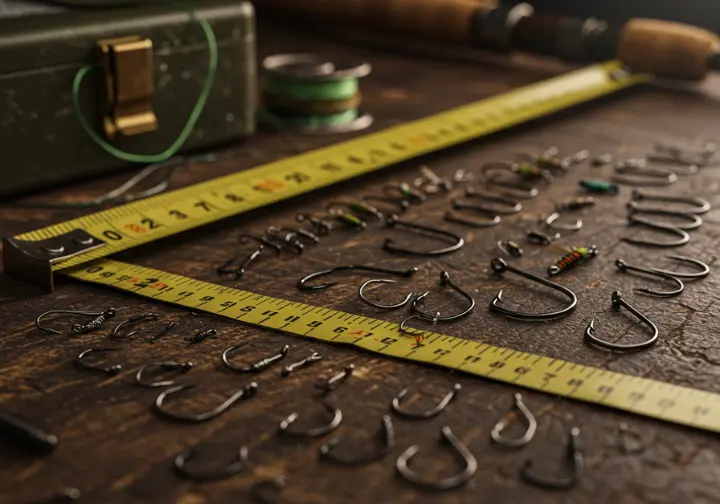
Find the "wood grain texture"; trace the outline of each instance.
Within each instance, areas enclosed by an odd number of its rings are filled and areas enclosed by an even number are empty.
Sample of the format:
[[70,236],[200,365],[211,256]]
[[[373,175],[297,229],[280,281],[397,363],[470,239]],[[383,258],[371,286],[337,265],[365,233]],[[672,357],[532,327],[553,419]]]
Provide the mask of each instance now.
[[[65,486],[77,486],[85,493],[82,502],[196,504],[249,502],[248,489],[260,479],[285,473],[289,482],[278,502],[327,504],[340,502],[447,503],[507,502],[515,504],[720,502],[720,445],[714,436],[531,392],[524,392],[525,402],[539,417],[537,438],[523,451],[506,451],[490,444],[489,431],[512,405],[512,387],[268,332],[166,306],[159,306],[102,288],[63,280],[53,295],[40,295],[3,277],[0,281],[0,364],[0,404],[29,416],[59,437],[58,451],[46,458],[32,458],[0,443],[0,503],[35,502]],[[619,256],[631,263],[670,266],[663,251],[624,245],[618,238],[631,231],[624,222],[628,188],[618,197],[601,197],[597,207],[584,213],[585,229],[560,241],[560,245],[599,245],[601,255],[559,279],[581,298],[574,315],[548,324],[513,323],[490,314],[485,307],[501,287],[512,305],[533,309],[558,305],[559,301],[518,278],[494,278],[487,269],[498,239],[520,239],[559,199],[575,195],[580,177],[608,178],[612,169],[581,166],[559,179],[519,213],[491,230],[472,230],[441,222],[449,201],[441,195],[407,213],[409,219],[462,233],[468,244],[457,254],[428,260],[386,255],[379,246],[393,232],[372,224],[366,232],[338,231],[300,256],[266,257],[249,270],[240,288],[399,322],[402,312],[379,313],[357,301],[356,290],[361,277],[341,277],[340,284],[322,293],[300,293],[294,286],[300,275],[331,266],[355,262],[403,268],[415,265],[422,271],[401,289],[432,290],[426,305],[446,312],[455,308],[456,299],[438,287],[438,273],[445,268],[476,297],[479,306],[469,318],[442,328],[449,334],[716,392],[720,391],[718,275],[690,284],[681,297],[658,301],[633,294],[632,288],[646,285],[646,280],[617,273],[613,264]],[[485,161],[510,159],[555,145],[565,154],[585,147],[595,154],[643,155],[655,141],[712,140],[720,105],[709,95],[674,89],[644,88],[422,160],[440,174],[450,175],[460,168],[476,172]],[[535,64],[522,69],[464,57],[441,61],[422,54],[397,54],[299,36],[261,25],[260,46],[264,54],[299,50],[362,58],[373,64],[373,74],[362,82],[366,108],[376,116],[375,128],[387,127],[547,77],[558,69]],[[295,213],[323,208],[327,202],[380,191],[384,184],[416,177],[418,163],[410,162],[364,178],[200,229],[118,256],[124,260],[232,286],[215,275],[215,267],[232,255],[249,252],[237,243],[241,232],[260,232],[269,225],[292,225]],[[430,405],[458,381],[464,388],[443,414],[427,422],[394,418],[398,446],[383,461],[357,469],[332,466],[318,458],[319,441],[281,438],[276,431],[279,421],[293,411],[301,413],[300,427],[323,421],[314,383],[337,372],[352,362],[357,372],[330,397],[345,413],[340,430],[350,454],[374,450],[381,417],[400,388],[412,386],[412,407]],[[290,344],[289,362],[319,351],[325,360],[282,380],[277,367],[256,376],[260,393],[211,422],[194,426],[168,422],[150,411],[157,390],[141,388],[132,382],[135,369],[156,360],[191,360],[197,367],[177,381],[200,385],[170,404],[185,411],[210,409],[251,379],[220,368],[221,350],[245,340],[251,343],[237,358],[255,360]],[[138,326],[140,336],[156,333],[171,319],[178,329],[156,344],[109,342],[104,332],[78,337],[45,335],[33,327],[34,318],[46,309],[72,307],[80,309],[118,308],[118,320],[141,311],[158,310],[162,320]],[[176,188],[331,142],[334,138],[297,138],[267,133],[224,153],[214,163],[191,166],[177,175]],[[437,495],[420,491],[395,475],[394,459],[412,443],[422,447],[412,466],[428,476],[443,477],[459,469],[453,455],[437,443],[442,425],[448,425],[478,457],[477,476],[462,489]],[[635,320],[610,311],[610,293],[617,289],[658,324],[662,339],[652,350],[632,355],[613,355],[583,345],[582,333],[590,318],[598,318],[598,332],[607,337],[639,338]],[[527,457],[540,461],[543,471],[560,472],[567,431],[579,425],[588,468],[576,490],[554,493],[526,486],[517,475]],[[191,445],[200,450],[197,467],[212,468],[230,459],[241,443],[250,446],[250,464],[240,475],[218,483],[198,484],[181,480],[170,470],[173,456]],[[82,212],[20,209],[3,203],[0,233],[10,235],[68,219]],[[720,238],[720,211],[714,209],[681,253],[713,263]],[[94,345],[118,347],[104,362],[123,364],[125,371],[113,379],[73,368],[72,361],[79,352]],[[671,192],[702,195],[720,206],[718,171],[710,167],[694,177],[681,178]],[[122,175],[56,190],[36,198],[79,199],[118,185]],[[556,249],[524,245],[525,257],[514,264],[540,273],[562,254]],[[627,456],[620,450],[617,432],[621,421],[640,434],[642,451]],[[181,338],[208,326],[219,334],[198,345],[187,345]],[[397,242],[425,245],[415,235],[396,232]],[[389,298],[399,293],[387,288],[375,294]],[[67,329],[67,319],[58,319],[55,326]]]

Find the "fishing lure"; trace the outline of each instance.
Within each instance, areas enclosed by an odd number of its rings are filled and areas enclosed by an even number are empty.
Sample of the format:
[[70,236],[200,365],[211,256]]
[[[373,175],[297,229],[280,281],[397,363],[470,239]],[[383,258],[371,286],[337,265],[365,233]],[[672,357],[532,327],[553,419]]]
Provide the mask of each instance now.
[[579,210],[593,206],[596,204],[596,200],[592,197],[577,197],[569,199],[557,204],[555,208],[556,212],[567,211],[574,211]]
[[573,249],[569,252],[555,264],[549,267],[547,271],[550,276],[555,276],[572,267],[588,259],[597,256],[599,251],[595,245],[588,247],[578,247]]
[[600,180],[588,179],[584,179],[579,182],[581,187],[592,193],[607,194],[611,194],[615,195],[619,194],[620,190],[618,185],[610,182]]

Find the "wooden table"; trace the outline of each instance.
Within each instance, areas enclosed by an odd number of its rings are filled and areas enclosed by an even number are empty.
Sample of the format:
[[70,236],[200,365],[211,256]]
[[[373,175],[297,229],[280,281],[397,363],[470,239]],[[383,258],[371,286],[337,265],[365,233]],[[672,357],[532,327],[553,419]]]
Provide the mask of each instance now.
[[[109,289],[62,280],[52,295],[40,295],[4,277],[1,284],[0,400],[4,406],[34,419],[61,439],[53,455],[37,459],[0,444],[0,502],[35,502],[68,485],[82,489],[85,503],[249,503],[248,490],[258,480],[284,474],[289,483],[277,502],[298,503],[378,502],[557,503],[720,503],[720,445],[713,435],[528,391],[522,394],[540,423],[534,442],[521,451],[500,450],[488,440],[491,428],[511,409],[514,387],[261,330],[120,294]],[[376,292],[386,300],[410,289],[431,291],[426,306],[447,313],[459,307],[456,297],[439,288],[439,272],[445,270],[477,299],[478,306],[468,319],[441,327],[447,334],[715,392],[720,391],[718,274],[688,285],[682,297],[656,300],[634,294],[632,289],[653,282],[617,272],[613,262],[620,257],[633,264],[671,266],[664,250],[633,247],[618,240],[627,233],[640,233],[626,226],[627,186],[618,197],[600,197],[598,205],[582,215],[585,228],[560,240],[562,246],[599,245],[600,256],[560,278],[581,300],[574,315],[547,324],[512,322],[488,313],[487,304],[501,287],[513,306],[536,310],[559,305],[545,291],[517,278],[494,278],[487,268],[500,238],[520,240],[561,199],[576,195],[581,177],[608,178],[613,168],[592,168],[586,164],[571,171],[495,229],[475,230],[442,222],[449,198],[437,195],[408,212],[407,218],[462,233],[468,243],[459,253],[430,260],[386,255],[380,245],[391,232],[374,223],[364,232],[339,230],[301,255],[268,256],[250,268],[240,288],[399,322],[402,312],[379,313],[356,300],[360,276],[339,277],[340,284],[322,293],[300,293],[294,284],[301,275],[335,265],[355,263],[422,269],[411,282]],[[567,155],[585,147],[593,154],[644,155],[656,141],[713,140],[720,111],[711,84],[704,92],[656,87],[639,89],[424,159],[439,174],[450,175],[460,168],[476,172],[487,161],[512,159],[554,146]],[[311,37],[260,25],[260,55],[303,50],[358,57],[373,64],[373,73],[362,82],[366,109],[375,115],[374,131],[545,78],[562,69],[553,63],[537,61],[506,64],[494,59],[463,55],[443,59],[421,52],[399,52]],[[216,277],[215,267],[233,255],[249,251],[237,243],[241,232],[261,233],[268,225],[292,225],[297,212],[319,210],[331,201],[380,191],[384,183],[415,179],[419,162],[410,163],[119,255],[121,259],[231,286],[234,282]],[[251,342],[238,358],[251,362],[292,344],[289,362],[319,351],[323,361],[282,380],[277,367],[258,375],[259,394],[210,422],[184,426],[159,418],[149,409],[159,391],[135,386],[134,371],[143,364],[160,360],[193,361],[197,367],[177,381],[201,385],[172,405],[186,412],[212,408],[251,379],[222,369],[219,355],[225,347],[242,342]],[[389,457],[359,469],[335,466],[318,459],[319,440],[291,440],[278,436],[278,422],[295,410],[308,427],[324,421],[315,383],[354,363],[356,372],[331,398],[345,415],[340,430],[348,454],[370,452],[379,445],[380,420],[401,388],[412,387],[411,407],[429,407],[457,382],[464,388],[444,413],[428,421],[409,421],[394,416],[397,444]],[[92,310],[116,307],[119,320],[142,311],[158,311],[162,320],[138,326],[139,336],[132,342],[108,342],[105,331],[79,337],[44,335],[32,325],[43,310],[69,308]],[[176,176],[173,187],[181,187],[345,138],[294,138],[266,132],[225,152],[213,163],[191,165]],[[477,457],[479,466],[475,479],[459,490],[434,494],[417,489],[395,474],[395,459],[412,443],[422,447],[412,466],[429,477],[445,477],[460,469],[453,453],[438,444],[441,426],[449,425]],[[616,355],[586,346],[581,335],[589,320],[596,316],[599,334],[631,341],[644,337],[634,318],[610,313],[610,293],[617,289],[658,324],[662,337],[653,349],[630,355]],[[572,426],[580,427],[586,469],[578,486],[571,491],[551,492],[523,484],[517,474],[526,459],[536,460],[547,474],[562,475],[567,433]],[[237,476],[217,483],[197,484],[179,479],[170,468],[174,456],[189,446],[199,448],[198,468],[216,468],[231,459],[242,443],[250,448],[250,465]],[[10,235],[68,219],[83,211],[22,209],[3,203],[0,234]],[[713,263],[720,238],[720,214],[713,210],[680,253]],[[102,362],[122,364],[124,371],[114,378],[76,369],[72,361],[83,349],[108,346],[119,349]],[[696,176],[682,178],[669,190],[678,194],[698,194],[719,204],[717,170],[709,167]],[[35,199],[73,200],[95,195],[119,184],[126,174],[56,189]],[[527,245],[518,266],[540,272],[562,255],[558,248]],[[629,455],[622,452],[617,432],[622,422],[639,435],[640,450]],[[218,336],[189,347],[182,338],[210,326]],[[172,319],[177,330],[153,345],[141,338],[158,331]],[[418,246],[417,236],[398,232],[397,240]]]

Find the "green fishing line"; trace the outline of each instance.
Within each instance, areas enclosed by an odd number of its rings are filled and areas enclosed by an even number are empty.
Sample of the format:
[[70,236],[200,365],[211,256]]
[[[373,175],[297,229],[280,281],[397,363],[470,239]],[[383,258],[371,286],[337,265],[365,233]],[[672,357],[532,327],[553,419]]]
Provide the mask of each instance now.
[[296,115],[281,116],[270,114],[277,120],[282,122],[287,126],[316,127],[321,126],[327,126],[345,124],[354,120],[358,117],[358,111],[354,109],[339,113],[319,116],[312,115],[310,116],[294,116]]
[[272,74],[266,76],[264,92],[270,95],[275,95],[301,101],[327,101],[346,100],[355,96],[358,92],[359,86],[358,79],[354,78],[348,78],[330,81],[305,81]]
[[191,112],[187,122],[174,142],[165,150],[156,154],[138,154],[126,152],[113,146],[92,129],[82,112],[79,98],[81,84],[88,73],[98,67],[94,65],[87,65],[78,70],[74,77],[72,91],[73,103],[76,115],[82,127],[94,142],[111,155],[124,161],[140,163],[159,163],[167,160],[177,153],[187,140],[192,132],[205,106],[213,84],[218,64],[218,46],[214,32],[210,24],[204,19],[198,17],[194,11],[188,11],[192,17],[201,27],[207,40],[209,57],[208,68],[200,94]]

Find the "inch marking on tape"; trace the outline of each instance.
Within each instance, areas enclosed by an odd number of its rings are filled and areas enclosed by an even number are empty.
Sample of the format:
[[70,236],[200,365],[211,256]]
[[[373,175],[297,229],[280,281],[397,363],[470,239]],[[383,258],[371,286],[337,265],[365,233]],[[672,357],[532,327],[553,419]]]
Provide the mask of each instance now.
[[101,259],[85,265],[64,270],[63,274],[79,280],[109,286],[130,293],[175,305],[203,311],[256,326],[331,343],[347,345],[385,356],[454,369],[465,373],[569,398],[596,404],[674,423],[714,432],[720,432],[720,395],[550,358],[440,334],[427,332],[422,340],[401,334],[397,324],[334,310],[266,296],[109,259]]
[[[85,216],[13,237],[14,240],[40,241],[50,239],[73,231],[82,230],[106,244],[66,257],[57,258],[45,267],[54,271],[65,269],[169,236],[367,173],[428,153],[490,134],[650,80],[650,75],[634,75],[621,72],[619,62],[608,62],[579,70],[432,116],[241,172]],[[28,268],[23,260],[5,267],[6,273],[21,279],[29,276],[11,270]]]

